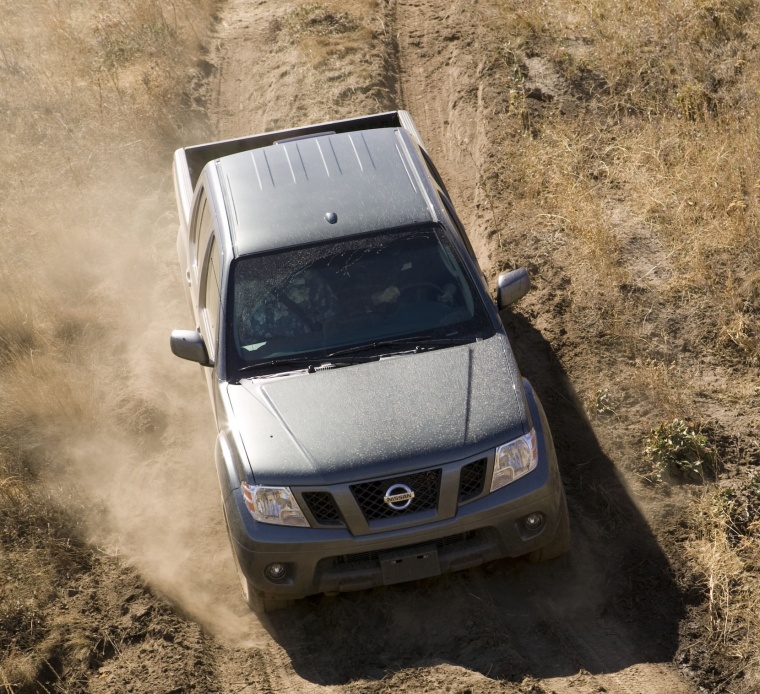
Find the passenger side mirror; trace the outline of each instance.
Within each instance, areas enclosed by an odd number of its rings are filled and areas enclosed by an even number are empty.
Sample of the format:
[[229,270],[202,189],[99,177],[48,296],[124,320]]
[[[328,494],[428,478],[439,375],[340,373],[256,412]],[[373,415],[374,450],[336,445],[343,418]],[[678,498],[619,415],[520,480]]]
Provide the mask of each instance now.
[[524,267],[516,270],[501,274],[498,278],[497,304],[500,311],[515,302],[527,294],[530,289],[530,279],[528,271]]
[[190,330],[174,330],[171,334],[170,343],[171,349],[174,355],[184,359],[196,362],[203,366],[212,366],[204,340],[202,336],[199,332]]

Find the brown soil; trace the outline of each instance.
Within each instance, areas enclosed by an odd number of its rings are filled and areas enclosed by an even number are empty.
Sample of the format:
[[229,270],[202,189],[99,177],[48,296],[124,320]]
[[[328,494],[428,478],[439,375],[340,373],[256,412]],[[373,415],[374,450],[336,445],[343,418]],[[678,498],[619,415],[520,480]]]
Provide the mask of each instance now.
[[[531,268],[536,288],[517,310],[502,315],[522,370],[539,392],[552,427],[569,501],[574,546],[570,556],[542,566],[510,561],[431,580],[331,598],[315,597],[261,620],[247,611],[239,592],[224,530],[212,462],[213,438],[206,392],[195,368],[165,356],[164,331],[188,325],[175,265],[171,187],[165,180],[151,192],[160,172],[133,192],[137,198],[159,196],[131,219],[145,222],[153,234],[152,261],[141,271],[161,277],[141,289],[148,316],[143,381],[154,385],[144,405],[124,404],[124,418],[134,417],[139,443],[126,445],[77,433],[67,450],[75,462],[107,448],[117,461],[103,473],[122,495],[122,504],[104,500],[94,516],[79,496],[70,505],[88,519],[86,528],[64,528],[71,516],[62,517],[53,547],[71,554],[71,574],[48,598],[45,640],[14,649],[0,668],[0,682],[6,691],[177,692],[471,692],[677,694],[717,689],[734,676],[732,665],[705,647],[701,635],[708,621],[700,578],[691,574],[682,546],[688,525],[682,511],[695,493],[691,487],[653,488],[640,478],[641,440],[652,424],[651,401],[629,386],[637,373],[655,368],[623,353],[598,325],[610,316],[589,312],[582,300],[606,291],[587,280],[589,267],[570,252],[561,220],[539,211],[540,223],[510,201],[509,138],[532,137],[550,115],[579,115],[595,81],[583,73],[574,84],[536,45],[515,47],[510,60],[497,59],[511,39],[504,31],[499,3],[457,0],[362,0],[320,3],[229,0],[219,5],[201,64],[203,78],[188,86],[190,102],[204,107],[204,124],[194,123],[185,136],[211,140],[397,108],[409,109],[447,185],[489,278],[517,265]],[[674,272],[661,242],[610,186],[605,199],[616,229],[620,266],[639,281],[631,296],[661,286]],[[694,388],[718,432],[736,420],[750,432],[757,415],[714,396],[734,377],[749,391],[754,372],[728,369],[717,363],[701,363]],[[517,64],[521,71],[522,114],[517,132],[504,126]],[[668,306],[631,304],[631,318],[661,328],[669,321]],[[16,547],[49,545],[50,529],[19,536]],[[70,473],[86,499],[103,480],[89,480],[76,468]],[[7,542],[0,557],[7,576],[13,576],[14,555]],[[747,458],[757,461],[757,450],[747,443]],[[124,308],[136,324],[144,314]],[[1,624],[0,636],[12,633],[12,624]],[[599,400],[600,387],[609,388],[609,399]]]

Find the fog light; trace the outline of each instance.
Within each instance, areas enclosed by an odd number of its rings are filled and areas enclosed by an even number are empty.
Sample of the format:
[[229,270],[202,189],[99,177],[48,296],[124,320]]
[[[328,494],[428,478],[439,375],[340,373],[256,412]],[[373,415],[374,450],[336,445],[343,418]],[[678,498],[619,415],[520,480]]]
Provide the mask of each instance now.
[[541,527],[544,521],[543,515],[539,513],[532,513],[525,518],[523,522],[525,526],[528,530],[535,530]]
[[282,581],[287,576],[287,568],[285,564],[276,562],[267,566],[264,571],[266,577],[270,580],[276,582]]

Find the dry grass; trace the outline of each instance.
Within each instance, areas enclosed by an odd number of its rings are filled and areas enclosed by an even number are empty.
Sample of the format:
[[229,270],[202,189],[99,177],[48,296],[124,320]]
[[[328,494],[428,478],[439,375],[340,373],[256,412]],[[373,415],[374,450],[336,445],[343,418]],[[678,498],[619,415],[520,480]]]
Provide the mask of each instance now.
[[[760,362],[760,234],[760,161],[756,155],[760,144],[760,16],[756,5],[745,0],[640,2],[548,0],[537,5],[516,1],[499,3],[501,53],[484,58],[483,104],[493,122],[488,132],[495,150],[485,173],[510,242],[501,239],[500,266],[528,265],[535,274],[538,293],[534,307],[527,299],[525,311],[538,318],[549,310],[563,329],[561,339],[550,328],[547,337],[568,349],[589,409],[601,426],[629,432],[634,462],[644,433],[674,419],[704,419],[706,409],[728,432],[756,437],[758,421],[752,398],[736,395],[752,391]],[[704,503],[689,514],[695,539],[683,549],[687,565],[701,576],[711,627],[703,645],[715,662],[730,663],[721,687],[731,680],[731,691],[756,691],[759,686],[760,569],[755,526],[736,538],[724,513],[713,501],[725,482],[706,486]],[[724,461],[733,471],[736,494],[745,496],[754,484],[746,463],[727,450]]]
[[707,600],[708,617],[706,630],[701,643],[693,644],[695,649],[721,653],[731,663],[722,674],[723,681],[733,682],[731,691],[754,692],[760,677],[760,659],[758,647],[758,634],[760,627],[760,528],[758,481],[756,477],[749,489],[754,491],[747,514],[746,499],[737,502],[737,494],[733,489],[711,490],[703,495],[699,503],[695,535],[687,544],[687,552],[698,572]]
[[[760,167],[756,156],[760,118],[756,86],[760,81],[756,49],[758,34],[756,9],[747,2],[691,3],[680,2],[623,4],[603,1],[576,3],[555,0],[542,4],[540,14],[521,3],[500,4],[506,41],[504,53],[494,61],[511,66],[512,78],[489,102],[508,139],[502,185],[512,200],[506,223],[529,224],[540,234],[560,233],[577,261],[585,263],[597,287],[580,286],[573,294],[575,307],[590,319],[603,320],[603,330],[635,344],[631,317],[642,317],[654,298],[682,312],[710,313],[711,321],[678,321],[673,330],[688,326],[690,333],[671,335],[679,343],[688,341],[691,349],[717,347],[723,356],[745,364],[757,364],[759,324],[754,304],[754,285],[745,281],[760,263],[760,240],[755,232],[760,218]],[[545,72],[543,88],[560,108],[540,108],[530,96],[536,55]],[[625,294],[628,287],[656,290],[642,297]],[[638,358],[658,355],[642,353],[639,344],[632,350]]]

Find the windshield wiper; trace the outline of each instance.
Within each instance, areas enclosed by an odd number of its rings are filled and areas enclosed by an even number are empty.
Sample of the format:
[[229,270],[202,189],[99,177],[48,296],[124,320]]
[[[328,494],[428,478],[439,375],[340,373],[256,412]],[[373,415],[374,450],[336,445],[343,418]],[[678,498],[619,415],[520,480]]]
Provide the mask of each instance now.
[[[238,372],[256,370],[267,367],[305,364],[309,371],[321,368],[338,368],[354,364],[358,360],[376,360],[378,355],[357,356],[359,352],[367,351],[391,347],[407,347],[409,352],[420,352],[441,347],[457,345],[473,342],[476,338],[470,337],[463,337],[435,338],[429,335],[420,335],[409,337],[377,341],[372,343],[345,348],[326,354],[315,356],[308,355],[277,358],[245,365],[237,369]],[[327,360],[335,357],[353,355],[350,361],[333,363]]]
[[273,359],[265,361],[257,362],[240,367],[238,370],[240,372],[257,369],[270,366],[274,366],[298,364],[312,364],[318,362],[320,362],[321,358],[312,356],[304,356],[302,357],[286,357]]
[[308,371],[313,372],[317,370],[325,370],[331,368],[339,368],[345,366],[349,366],[357,363],[357,359],[366,360],[374,359],[374,357],[363,357],[353,358],[349,361],[334,362],[326,361],[333,355],[311,356],[304,356],[300,357],[286,357],[273,359],[254,363],[243,366],[237,369],[238,372],[248,371],[266,367],[283,365],[286,366],[298,364],[305,364]]
[[421,335],[417,336],[378,341],[371,343],[347,348],[332,352],[326,356],[330,358],[333,357],[389,347],[410,347],[409,351],[419,352],[440,347],[459,345],[475,341],[476,338],[466,337],[435,338],[429,335]]

